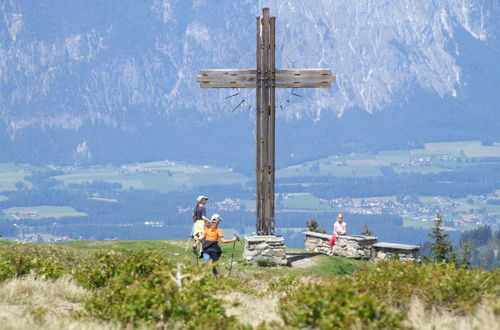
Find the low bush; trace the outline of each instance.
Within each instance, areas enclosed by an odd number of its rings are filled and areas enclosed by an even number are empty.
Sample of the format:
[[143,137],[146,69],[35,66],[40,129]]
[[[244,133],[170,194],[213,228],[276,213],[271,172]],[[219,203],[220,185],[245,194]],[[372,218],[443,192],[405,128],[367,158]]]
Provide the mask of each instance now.
[[369,293],[361,293],[346,285],[344,279],[340,281],[331,281],[318,284],[308,284],[300,285],[296,290],[292,290],[280,299],[279,306],[280,313],[286,325],[299,328],[341,329],[356,328],[385,329],[398,328],[402,326],[403,314],[391,310],[387,304],[381,302],[373,295]]
[[499,294],[500,271],[488,272],[483,270],[458,268],[452,264],[440,263],[423,264],[405,263],[394,261],[389,262],[381,262],[371,269],[362,269],[353,274],[351,284],[360,292],[369,292],[392,305],[403,309],[408,305],[412,297],[417,297],[428,306],[438,306],[460,312],[468,312],[486,297]]
[[93,295],[85,304],[89,315],[105,320],[117,321],[125,325],[135,326],[143,324],[150,326],[167,327],[174,327],[180,325],[184,328],[223,328],[233,328],[237,325],[235,318],[226,316],[221,299],[216,298],[217,284],[211,273],[204,272],[193,266],[184,266],[180,264],[176,267],[166,258],[154,251],[143,250],[125,254],[111,252],[97,254],[89,264],[79,269],[76,273],[79,282],[95,291]]
[[302,282],[300,280],[297,276],[289,275],[291,276],[286,276],[280,277],[274,281],[270,282],[268,289],[271,292],[289,292],[296,289],[300,286]]
[[268,259],[260,259],[258,260],[257,261],[257,265],[260,267],[275,267],[277,266],[276,262],[273,261]]
[[429,310],[438,307],[454,313],[472,313],[481,302],[497,299],[500,293],[500,271],[489,272],[476,269],[458,268],[451,264],[424,264],[404,263],[396,261],[385,261],[377,264],[373,267],[360,269],[351,276],[345,278],[327,279],[314,284],[298,284],[291,278],[285,278],[270,284],[270,289],[285,291],[279,303],[280,313],[287,325],[298,327],[329,328],[333,327],[348,328],[354,327],[383,328],[394,328],[403,327],[403,317],[407,314],[411,301],[416,298]]
[[44,277],[50,279],[56,279],[67,273],[69,273],[75,262],[75,257],[69,250],[51,245],[31,244],[9,244],[0,248],[0,281],[4,281],[8,279],[23,276],[33,272],[36,277]]

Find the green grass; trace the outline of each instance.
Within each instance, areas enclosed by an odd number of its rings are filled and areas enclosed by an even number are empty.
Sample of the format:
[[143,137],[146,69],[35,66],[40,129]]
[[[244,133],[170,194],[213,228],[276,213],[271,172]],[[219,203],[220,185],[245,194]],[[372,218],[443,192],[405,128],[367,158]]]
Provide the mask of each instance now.
[[281,201],[281,205],[283,209],[307,209],[326,210],[330,210],[332,209],[329,204],[324,204],[320,203],[320,200],[310,193],[291,193],[286,195]]
[[[350,259],[342,257],[331,257],[321,254],[307,251],[300,249],[286,249],[293,256],[300,253],[303,257],[315,259],[314,265],[305,268],[279,267],[267,268],[247,265],[242,257],[245,243],[242,239],[234,244],[234,253],[232,273],[235,277],[239,273],[249,273],[253,274],[258,273],[269,274],[274,276],[289,275],[299,275],[334,276],[351,274],[356,268],[372,265],[368,262]],[[154,241],[146,240],[148,241],[78,241],[59,243],[55,245],[62,246],[72,249],[82,256],[88,255],[94,252],[106,250],[112,250],[124,252],[142,249],[151,249],[159,252],[175,261],[181,261],[196,264],[203,265],[203,261],[195,257],[191,250],[192,241],[182,240]],[[219,272],[224,276],[229,274],[230,261],[233,249],[233,243],[221,244],[220,245],[223,252],[218,265]],[[0,241],[0,244],[9,244],[4,241]],[[185,249],[187,245],[187,252]]]
[[434,225],[434,221],[433,223],[432,219],[426,218],[427,221],[423,221],[423,219],[415,219],[411,217],[403,216],[403,227],[409,227],[425,229],[431,229]]
[[[54,218],[58,218],[72,216],[72,217],[81,216],[87,216],[86,213],[76,211],[74,208],[67,206],[33,206],[29,207],[14,207],[2,210],[5,215],[10,219],[14,219],[27,218],[31,219]],[[26,212],[29,211],[33,211],[39,213],[33,216],[25,214],[19,214],[19,212]]]
[[418,173],[422,174],[437,173],[447,172],[451,170],[450,169],[434,166],[424,166],[422,167],[395,167],[394,170],[397,173]]
[[164,161],[134,164],[120,167],[64,168],[63,170],[67,173],[54,177],[63,181],[66,185],[71,184],[81,184],[85,182],[102,181],[121,184],[124,189],[139,189],[154,190],[162,192],[178,191],[200,185],[227,184],[242,183],[247,182],[249,178],[242,174],[236,173],[229,169],[218,168],[210,166],[195,166],[179,163],[168,163]]
[[21,182],[29,188],[33,185],[24,179],[27,176],[31,174],[30,169],[33,167],[26,165],[17,165],[10,163],[0,163],[0,193],[6,191],[15,191],[18,189],[14,186],[17,182]]

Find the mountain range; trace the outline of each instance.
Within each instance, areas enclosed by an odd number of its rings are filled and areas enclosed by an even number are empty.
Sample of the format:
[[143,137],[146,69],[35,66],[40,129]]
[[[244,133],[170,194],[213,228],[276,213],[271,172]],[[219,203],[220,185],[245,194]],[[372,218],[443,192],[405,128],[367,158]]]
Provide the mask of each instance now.
[[417,146],[425,142],[478,139],[486,143],[500,140],[500,63],[500,2],[480,0],[371,1],[363,0],[354,2],[291,0],[256,1],[160,0],[63,1],[5,0],[0,3],[0,161],[28,162],[36,164],[111,163],[171,159],[228,166],[250,173],[254,164],[254,90],[208,90],[200,88],[194,79],[202,68],[251,68],[255,66],[255,17],[261,15],[261,8],[268,7],[277,20],[277,68],[330,67],[338,80],[330,89],[306,90],[281,90],[277,92],[277,165],[281,166],[337,153],[371,151]]

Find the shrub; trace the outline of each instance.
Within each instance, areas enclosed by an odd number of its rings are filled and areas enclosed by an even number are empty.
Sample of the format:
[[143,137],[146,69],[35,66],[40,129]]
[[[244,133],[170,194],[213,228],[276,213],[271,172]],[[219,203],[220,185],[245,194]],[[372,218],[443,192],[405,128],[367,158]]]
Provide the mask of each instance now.
[[280,299],[279,306],[279,311],[286,325],[299,328],[312,328],[331,329],[338,328],[343,329],[356,327],[357,328],[384,329],[401,327],[403,316],[400,312],[393,311],[385,304],[377,300],[372,294],[367,292],[360,294],[343,281],[331,281],[318,284],[301,285]]
[[311,219],[311,220],[306,222],[306,226],[307,230],[312,231],[310,232],[326,233],[326,230],[322,228],[319,228],[319,225],[316,219]]
[[423,264],[405,263],[394,261],[379,262],[374,268],[360,270],[353,274],[351,285],[355,287],[360,293],[369,292],[398,308],[406,309],[412,297],[416,297],[429,307],[438,306],[460,312],[470,311],[481,301],[485,298],[492,295],[499,295],[500,271],[490,272],[474,269],[457,268],[452,264],[441,263],[431,264]]
[[97,254],[89,265],[84,266],[77,272],[80,283],[94,290],[93,296],[87,301],[85,305],[89,315],[105,320],[116,321],[126,325],[137,326],[143,324],[150,326],[169,327],[182,326],[182,328],[233,328],[236,324],[235,318],[226,316],[221,299],[216,298],[214,291],[217,287],[213,274],[202,272],[193,266],[187,266],[177,265],[176,269],[172,262],[158,253],[146,250],[125,254],[113,253]]
[[139,250],[132,253],[123,254],[115,251],[97,252],[91,257],[88,262],[77,267],[74,275],[77,281],[84,287],[88,289],[96,289],[106,286],[113,277],[121,277],[127,283],[132,283],[135,279],[149,276],[155,269],[167,266],[172,267],[172,262],[161,255],[157,252],[150,250]]
[[260,259],[258,260],[257,261],[257,265],[260,267],[275,267],[277,266],[276,262],[273,261],[268,259]]
[[270,288],[286,293],[279,303],[280,314],[287,325],[295,327],[330,328],[338,327],[343,328],[392,328],[403,327],[402,322],[412,299],[417,298],[429,309],[439,307],[455,313],[470,313],[483,301],[497,298],[500,292],[500,271],[489,272],[475,269],[458,268],[449,263],[415,264],[396,261],[383,261],[370,268],[360,269],[348,278],[325,280],[315,284],[298,285],[291,279],[284,278],[270,284]]
[[10,244],[0,248],[0,281],[16,277],[20,277],[33,272],[36,277],[44,277],[50,279],[56,279],[69,272],[74,262],[74,257],[72,253],[65,249],[49,245],[35,244]]
[[300,286],[301,282],[299,278],[296,276],[290,275],[292,276],[286,276],[280,277],[269,284],[268,290],[272,292],[289,292],[296,289],[296,288]]

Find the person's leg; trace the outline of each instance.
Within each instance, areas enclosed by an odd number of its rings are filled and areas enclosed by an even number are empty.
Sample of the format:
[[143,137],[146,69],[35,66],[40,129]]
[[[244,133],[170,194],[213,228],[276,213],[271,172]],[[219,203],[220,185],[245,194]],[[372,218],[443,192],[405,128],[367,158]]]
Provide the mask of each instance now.
[[[215,262],[210,253],[204,252],[203,253],[203,260],[207,263],[209,263],[211,260],[213,265],[214,261]],[[212,268],[212,272],[215,277],[217,277],[218,273],[216,268],[214,265]]]
[[[212,269],[212,272],[215,277],[219,276],[218,275],[218,272],[215,266],[215,264]],[[215,263],[217,262],[219,258],[215,256],[212,257],[212,262]]]
[[332,255],[333,253],[333,248],[335,244],[336,239],[335,235],[332,235],[332,236],[329,243],[330,243],[330,249],[328,253],[328,255]]

